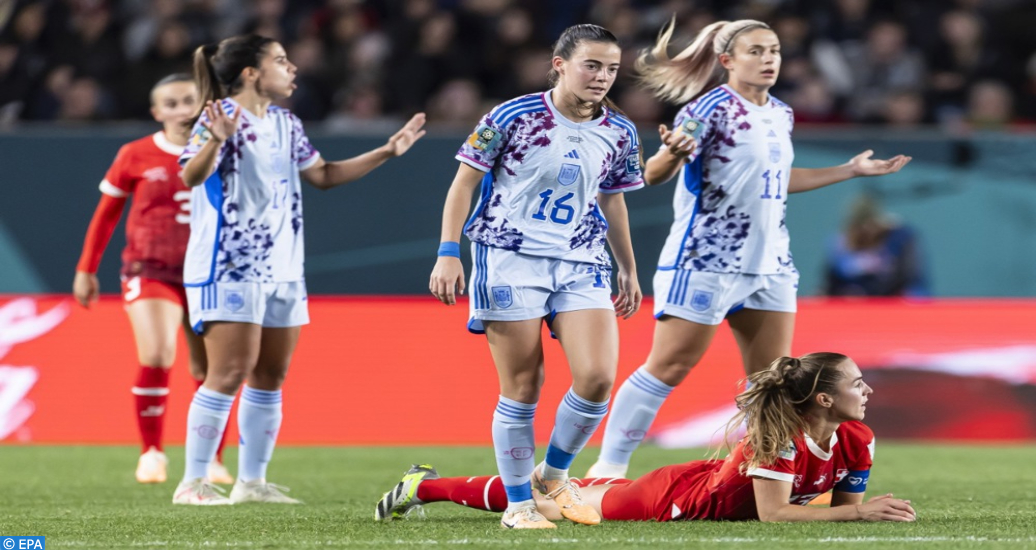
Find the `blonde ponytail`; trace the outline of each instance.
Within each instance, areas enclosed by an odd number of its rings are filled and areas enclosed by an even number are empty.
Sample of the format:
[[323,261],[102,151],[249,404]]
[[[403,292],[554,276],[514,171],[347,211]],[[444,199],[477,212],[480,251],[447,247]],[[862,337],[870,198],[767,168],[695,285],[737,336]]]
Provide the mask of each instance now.
[[655,45],[641,54],[635,63],[635,70],[641,83],[660,99],[675,104],[688,103],[707,91],[725,82],[727,77],[725,70],[719,62],[719,54],[731,53],[736,37],[743,32],[759,28],[769,29],[769,25],[755,20],[719,21],[711,24],[702,29],[691,44],[673,58],[668,57],[668,47],[676,25],[674,17],[661,31]]

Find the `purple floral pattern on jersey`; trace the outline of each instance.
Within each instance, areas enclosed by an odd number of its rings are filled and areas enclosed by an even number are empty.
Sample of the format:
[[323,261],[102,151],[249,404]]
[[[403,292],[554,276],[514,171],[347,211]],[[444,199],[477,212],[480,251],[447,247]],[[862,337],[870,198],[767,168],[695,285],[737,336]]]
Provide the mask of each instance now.
[[511,134],[508,138],[500,154],[498,167],[512,176],[517,175],[517,171],[532,149],[545,147],[552,142],[546,132],[556,127],[556,123],[548,111],[541,111],[523,115],[521,124],[513,124]]
[[253,218],[242,220],[239,215],[240,209],[237,203],[228,201],[223,206],[224,223],[220,237],[221,244],[216,263],[216,281],[246,281],[267,282],[272,280],[272,269],[268,262],[274,243],[269,225],[260,222]]
[[465,233],[471,241],[498,248],[514,251],[519,251],[523,240],[523,233],[512,226],[502,214],[503,209],[501,207],[502,197],[501,193],[496,193],[487,201],[479,214],[470,224]]
[[596,200],[587,205],[587,212],[579,222],[573,235],[569,242],[570,249],[585,248],[593,253],[596,263],[610,265],[610,260],[605,248],[608,224],[599,211]]
[[291,138],[292,142],[291,153],[291,161],[296,165],[303,164],[317,154],[315,147],[313,146],[305,133],[301,120],[293,114],[289,114],[291,125]]

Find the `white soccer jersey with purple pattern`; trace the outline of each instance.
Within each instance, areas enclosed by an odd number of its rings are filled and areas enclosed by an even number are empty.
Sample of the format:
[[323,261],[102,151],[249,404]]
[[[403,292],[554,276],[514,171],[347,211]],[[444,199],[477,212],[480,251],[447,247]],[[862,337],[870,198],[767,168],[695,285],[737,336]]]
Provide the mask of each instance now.
[[[242,109],[237,132],[227,140],[218,153],[215,172],[203,184],[193,188],[191,199],[191,232],[185,260],[184,281],[186,286],[200,286],[215,282],[252,282],[277,283],[303,280],[304,253],[300,172],[318,162],[319,154],[310,143],[298,118],[285,109],[270,106],[263,118],[257,117],[231,99],[223,99],[222,107],[228,115],[236,108]],[[187,146],[180,158],[181,166],[196,155],[210,134],[201,123],[206,119],[204,113],[193,129]]]
[[626,192],[643,187],[638,136],[634,125],[625,117],[606,109],[604,116],[582,123],[571,122],[556,110],[549,91],[520,97],[497,106],[481,120],[475,132],[462,146],[455,158],[486,174],[482,181],[481,198],[474,213],[465,226],[465,233],[472,242],[531,255],[607,265],[611,263],[605,247],[607,224],[597,202],[598,193]]
[[791,108],[771,96],[767,104],[762,106],[751,103],[728,86],[723,84],[688,104],[676,116],[673,129],[684,129],[687,134],[696,124],[701,126],[698,147],[681,171],[673,202],[675,218],[659,259],[659,270],[678,269],[728,273],[771,274],[796,272],[789,249],[789,238],[785,220],[787,191],[794,154],[791,139],[793,116]]

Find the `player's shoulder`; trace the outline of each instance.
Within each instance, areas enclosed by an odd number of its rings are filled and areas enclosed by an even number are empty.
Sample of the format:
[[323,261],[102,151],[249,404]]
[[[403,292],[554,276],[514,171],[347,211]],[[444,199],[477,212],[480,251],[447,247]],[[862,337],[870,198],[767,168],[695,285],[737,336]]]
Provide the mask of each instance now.
[[735,101],[735,96],[723,86],[718,86],[696,98],[687,104],[681,111],[685,115],[701,120],[703,120],[708,117],[720,107]]
[[856,444],[869,445],[874,439],[874,434],[872,430],[862,422],[853,420],[842,423],[837,430],[840,442],[844,442],[848,444]]
[[607,112],[606,119],[609,124],[614,127],[627,134],[632,138],[636,138],[637,134],[635,124],[626,116],[610,108]]
[[786,103],[771,94],[770,97],[771,107],[777,110],[783,111],[790,115],[794,114],[793,113],[793,109]]
[[528,114],[546,111],[548,110],[542,91],[537,93],[529,94],[506,101],[494,107],[489,113],[487,117],[489,122],[501,129],[505,129],[523,116]]

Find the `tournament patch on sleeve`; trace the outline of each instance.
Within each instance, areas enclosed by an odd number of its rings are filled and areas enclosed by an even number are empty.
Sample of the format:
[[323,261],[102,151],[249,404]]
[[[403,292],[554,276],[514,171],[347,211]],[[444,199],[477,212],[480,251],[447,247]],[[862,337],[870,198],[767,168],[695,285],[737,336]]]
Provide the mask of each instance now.
[[635,147],[629,154],[626,159],[625,164],[626,174],[634,174],[640,172],[641,168],[639,150]]
[[689,117],[681,124],[680,129],[683,134],[690,136],[697,140],[699,139],[704,130],[705,125],[702,121]]
[[480,151],[488,151],[495,147],[500,139],[500,132],[486,125],[482,125],[470,136],[467,142],[474,148]]

